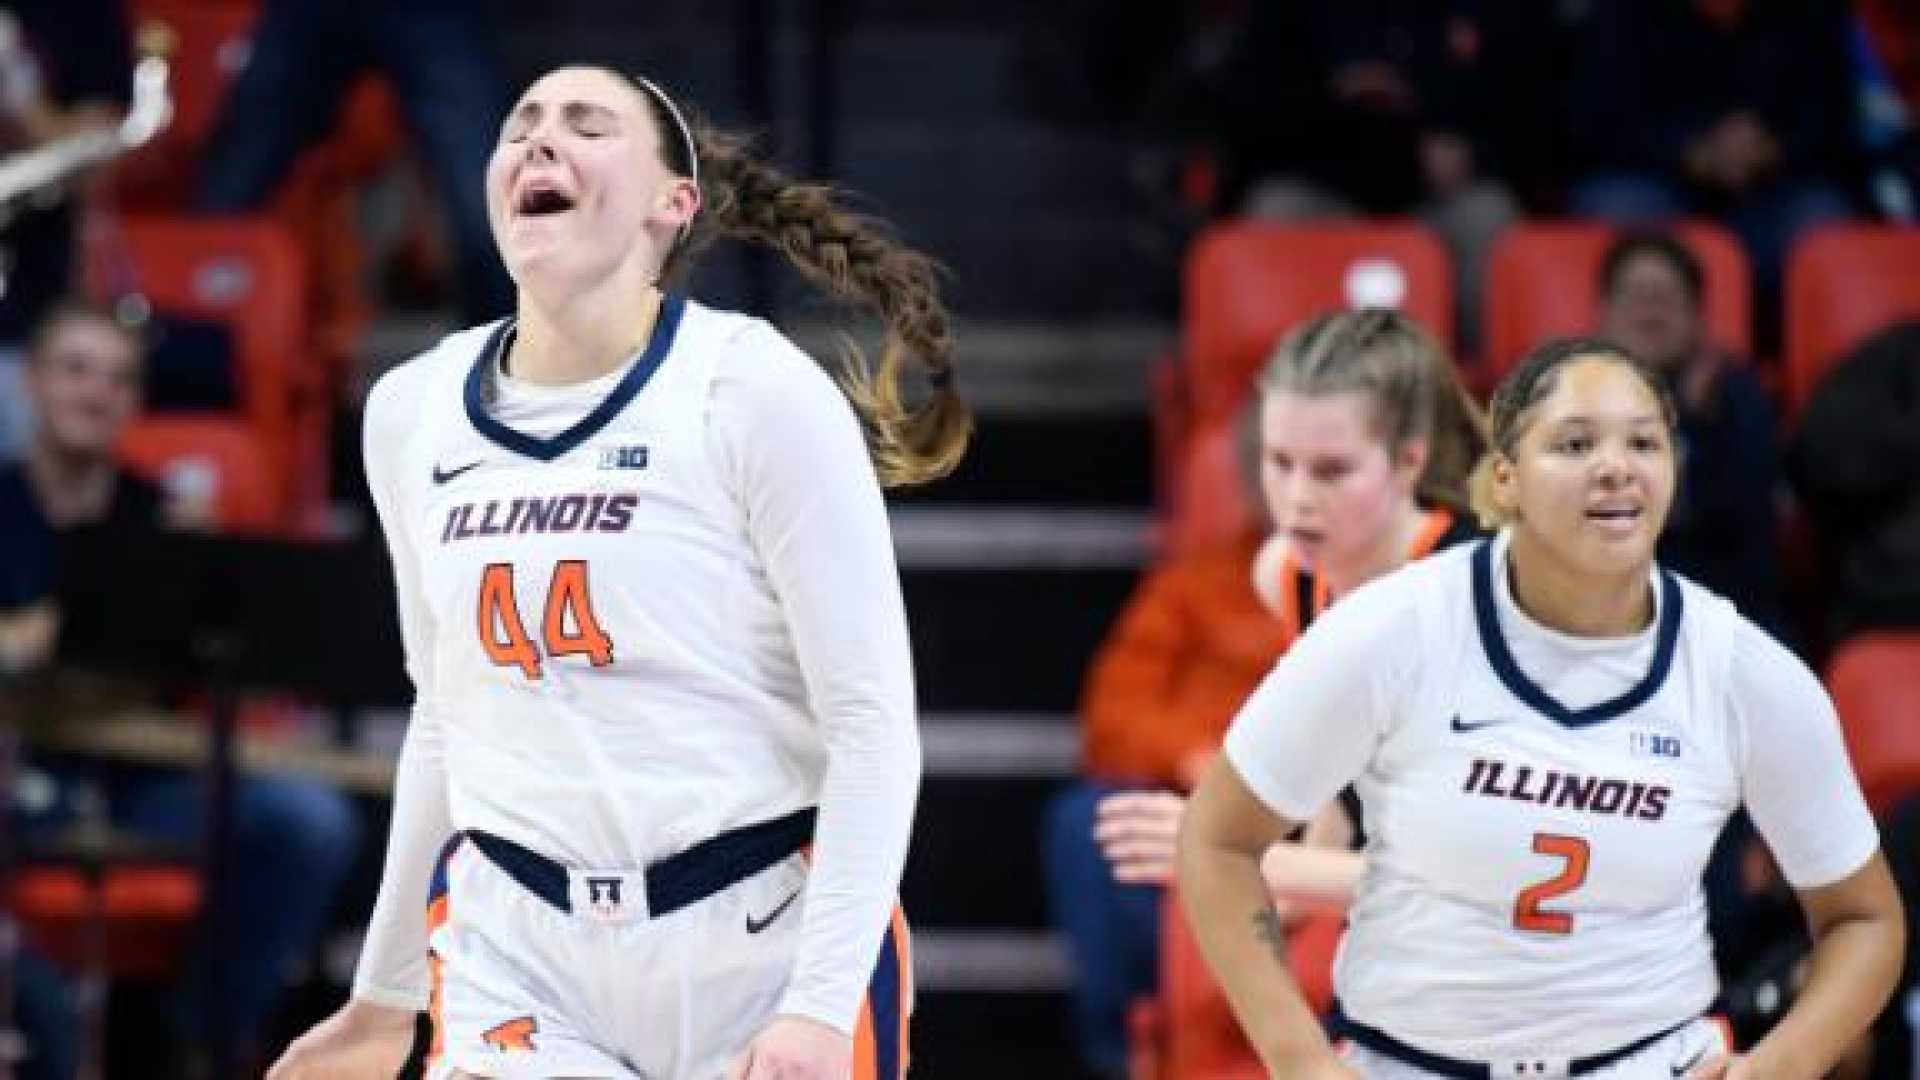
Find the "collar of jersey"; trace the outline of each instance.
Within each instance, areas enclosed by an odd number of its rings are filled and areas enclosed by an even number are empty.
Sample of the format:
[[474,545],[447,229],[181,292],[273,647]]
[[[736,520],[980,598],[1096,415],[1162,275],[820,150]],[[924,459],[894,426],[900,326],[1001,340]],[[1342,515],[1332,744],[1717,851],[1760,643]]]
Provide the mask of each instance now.
[[1494,537],[1482,540],[1472,556],[1472,582],[1475,613],[1479,636],[1490,665],[1511,693],[1535,710],[1567,727],[1584,727],[1623,715],[1642,705],[1660,689],[1671,668],[1682,615],[1682,594],[1676,578],[1663,568],[1658,571],[1661,591],[1655,652],[1647,673],[1637,685],[1615,698],[1580,710],[1566,707],[1529,678],[1516,661],[1499,626],[1493,577]]
[[549,438],[536,437],[510,428],[487,411],[484,393],[488,372],[510,339],[516,325],[513,319],[502,320],[476,358],[465,382],[465,408],[471,423],[480,434],[511,451],[548,462],[571,450],[601,430],[639,394],[659,368],[671,350],[686,304],[685,295],[671,291],[664,295],[652,334],[643,354],[595,408],[573,426]]

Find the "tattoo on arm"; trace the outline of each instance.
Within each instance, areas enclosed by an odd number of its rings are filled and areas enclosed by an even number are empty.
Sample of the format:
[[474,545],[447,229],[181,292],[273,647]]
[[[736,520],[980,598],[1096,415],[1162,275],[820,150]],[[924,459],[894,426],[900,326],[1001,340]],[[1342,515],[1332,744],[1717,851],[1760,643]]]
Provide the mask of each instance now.
[[1256,935],[1265,942],[1278,961],[1284,966],[1289,962],[1286,931],[1276,911],[1270,907],[1264,907],[1254,913],[1251,921],[1254,925]]

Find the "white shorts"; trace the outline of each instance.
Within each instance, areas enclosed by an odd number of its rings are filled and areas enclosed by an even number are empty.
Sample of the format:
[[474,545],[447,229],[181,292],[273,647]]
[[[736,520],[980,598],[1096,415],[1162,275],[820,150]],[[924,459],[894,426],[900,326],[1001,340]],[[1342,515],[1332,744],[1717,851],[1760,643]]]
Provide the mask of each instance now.
[[[440,1080],[459,1072],[502,1080],[573,1078],[633,1080],[718,1080],[772,1017],[793,969],[805,904],[806,860],[798,854],[661,918],[632,910],[632,896],[645,896],[644,875],[572,873],[573,913],[569,914],[529,891],[468,840],[448,846],[428,906],[433,1032],[426,1078]],[[896,1080],[905,1074],[912,989],[905,922],[896,907],[855,1036],[855,1079]]]
[[[1582,1074],[1580,1080],[1677,1080],[1716,1056],[1732,1053],[1732,1043],[1724,1022],[1703,1017],[1681,1027],[1645,1047],[1598,1070]],[[1433,1080],[1440,1075],[1414,1064],[1348,1040],[1340,1047],[1342,1059],[1369,1080]],[[1567,1080],[1566,1058],[1543,1057],[1490,1062],[1492,1080]]]

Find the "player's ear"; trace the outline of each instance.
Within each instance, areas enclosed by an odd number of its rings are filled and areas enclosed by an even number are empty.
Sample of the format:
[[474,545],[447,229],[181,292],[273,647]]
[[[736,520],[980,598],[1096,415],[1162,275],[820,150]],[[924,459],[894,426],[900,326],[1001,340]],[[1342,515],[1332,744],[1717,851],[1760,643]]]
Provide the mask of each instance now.
[[1517,482],[1517,471],[1512,460],[1505,454],[1497,450],[1493,451],[1489,468],[1490,492],[1494,503],[1503,516],[1510,520],[1516,516],[1519,502],[1519,494]]
[[1417,489],[1420,479],[1424,474],[1431,452],[1431,441],[1424,437],[1411,437],[1401,441],[1395,451],[1393,463],[1396,479],[1404,491],[1411,493]]
[[656,200],[656,213],[665,221],[678,229],[685,229],[698,213],[702,203],[702,195],[698,186],[691,179],[679,178]]

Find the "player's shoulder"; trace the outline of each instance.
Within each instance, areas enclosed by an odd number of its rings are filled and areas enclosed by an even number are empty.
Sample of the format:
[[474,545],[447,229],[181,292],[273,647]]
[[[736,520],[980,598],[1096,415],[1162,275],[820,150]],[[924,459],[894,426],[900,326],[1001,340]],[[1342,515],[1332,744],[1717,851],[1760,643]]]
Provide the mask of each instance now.
[[370,415],[375,412],[404,414],[432,396],[446,393],[449,385],[457,390],[478,358],[502,327],[504,319],[448,333],[432,346],[393,366],[376,379],[369,391],[367,409]]
[[1389,638],[1404,639],[1407,634],[1421,634],[1438,621],[1448,620],[1467,609],[1471,584],[1471,560],[1479,544],[1463,544],[1406,563],[1395,570],[1361,586],[1335,604],[1316,620],[1316,624],[1332,622],[1365,627],[1374,634]]
[[1771,636],[1743,615],[1732,601],[1684,575],[1663,567],[1662,577],[1676,593],[1681,605],[1680,632],[1698,653],[1714,658],[1713,670],[1724,671],[1730,664],[1737,668],[1743,655],[1764,650],[1773,643]]
[[751,430],[763,428],[768,422],[795,423],[811,428],[822,423],[836,427],[852,424],[852,410],[834,377],[788,336],[767,320],[747,314],[712,308],[689,302],[686,313],[693,332],[688,347],[699,350],[712,372],[712,398],[724,412]]
[[1491,541],[1482,534],[1468,530],[1455,531],[1450,528],[1444,536],[1445,545],[1437,544],[1431,553],[1408,561],[1395,571],[1379,579],[1375,584],[1390,586],[1396,593],[1410,599],[1416,598],[1427,599],[1464,592],[1471,588],[1474,560]]
[[686,346],[711,355],[716,365],[716,376],[732,380],[747,380],[764,383],[780,383],[825,376],[824,372],[798,344],[766,319],[754,315],[688,301],[681,331]]

